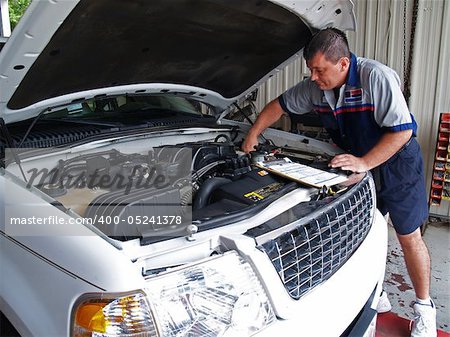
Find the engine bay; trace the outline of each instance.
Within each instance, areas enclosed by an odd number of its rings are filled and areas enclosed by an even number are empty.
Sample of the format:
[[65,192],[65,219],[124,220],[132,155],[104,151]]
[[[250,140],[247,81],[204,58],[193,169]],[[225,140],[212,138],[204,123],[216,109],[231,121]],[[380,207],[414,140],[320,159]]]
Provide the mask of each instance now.
[[[293,149],[279,148],[266,144],[249,155],[240,151],[240,147],[225,134],[221,134],[214,139],[160,146],[147,146],[144,151],[130,151],[121,146],[112,146],[107,149],[81,152],[58,160],[54,167],[50,165],[48,170],[42,168],[28,171],[31,175],[28,182],[53,199],[65,208],[73,211],[81,217],[90,220],[93,225],[109,237],[123,241],[136,238],[158,240],[162,237],[186,235],[186,228],[193,223],[200,231],[203,226],[213,228],[241,220],[261,210],[273,201],[302,185],[258,167],[254,164],[265,157],[288,157],[293,161],[323,169],[327,167],[329,158],[313,155]],[[312,199],[324,198],[323,191],[315,190]]]

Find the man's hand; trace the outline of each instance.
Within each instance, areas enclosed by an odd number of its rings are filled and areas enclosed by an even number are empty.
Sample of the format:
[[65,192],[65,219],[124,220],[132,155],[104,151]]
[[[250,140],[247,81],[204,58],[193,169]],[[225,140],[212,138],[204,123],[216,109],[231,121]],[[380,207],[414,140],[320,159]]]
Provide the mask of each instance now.
[[384,133],[377,144],[366,154],[362,157],[358,157],[348,154],[343,154],[335,156],[330,162],[330,166],[334,168],[339,168],[359,173],[371,170],[383,163],[393,156],[403,145],[405,145],[412,135],[412,130],[408,130],[393,132],[388,132]]
[[277,121],[283,115],[283,111],[279,103],[278,99],[274,99],[274,100],[267,104],[261,112],[253,125],[250,130],[241,148],[244,152],[248,153],[255,150],[255,146],[258,145],[258,136],[268,127]]
[[248,153],[254,151],[255,151],[255,146],[258,145],[258,141],[257,137],[253,137],[249,134],[246,138],[241,147],[243,152]]
[[370,169],[367,165],[364,159],[359,157],[356,157],[350,154],[342,154],[336,156],[331,160],[330,165],[331,167],[336,168],[341,168],[342,170],[351,171],[356,173],[360,173],[368,171]]

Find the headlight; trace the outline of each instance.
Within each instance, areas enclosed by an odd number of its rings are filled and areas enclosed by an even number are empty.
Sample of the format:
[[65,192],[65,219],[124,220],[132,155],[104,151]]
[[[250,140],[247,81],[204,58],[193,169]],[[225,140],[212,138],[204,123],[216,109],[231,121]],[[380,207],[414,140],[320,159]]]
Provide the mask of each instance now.
[[155,278],[151,280],[146,291],[153,306],[155,315],[161,330],[161,336],[167,337],[192,336],[249,336],[260,330],[272,322],[275,318],[272,308],[260,283],[250,265],[238,256],[237,252],[230,252],[225,254],[185,268],[177,270]]
[[84,296],[78,301],[73,316],[73,337],[114,337],[118,336],[137,337],[197,337],[201,336],[214,337],[250,336],[259,331],[275,320],[275,315],[263,288],[250,265],[235,252],[230,252],[223,255],[211,258],[193,265],[178,268],[148,280],[145,291],[128,294],[93,294]]

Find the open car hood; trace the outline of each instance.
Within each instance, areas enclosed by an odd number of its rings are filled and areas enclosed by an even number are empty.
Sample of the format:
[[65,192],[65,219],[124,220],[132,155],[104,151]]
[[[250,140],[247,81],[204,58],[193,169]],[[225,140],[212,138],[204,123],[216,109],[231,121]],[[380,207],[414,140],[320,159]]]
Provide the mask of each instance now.
[[264,81],[295,58],[311,36],[313,29],[331,26],[346,30],[356,28],[351,0],[271,0],[234,1],[226,0],[69,0],[34,0],[0,53],[0,115],[7,124],[30,118],[44,110],[102,95],[177,92],[215,106],[219,111],[253,90]]

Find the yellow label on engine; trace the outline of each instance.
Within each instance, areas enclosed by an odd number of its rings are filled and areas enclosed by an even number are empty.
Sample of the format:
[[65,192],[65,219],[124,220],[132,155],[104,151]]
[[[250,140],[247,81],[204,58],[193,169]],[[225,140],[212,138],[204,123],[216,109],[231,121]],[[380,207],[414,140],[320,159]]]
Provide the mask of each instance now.
[[253,192],[248,193],[243,196],[250,199],[253,201],[258,201],[263,199],[265,198],[261,195],[253,191]]
[[259,201],[264,199],[279,189],[284,185],[280,183],[273,183],[253,191],[245,194],[243,196],[255,202]]

